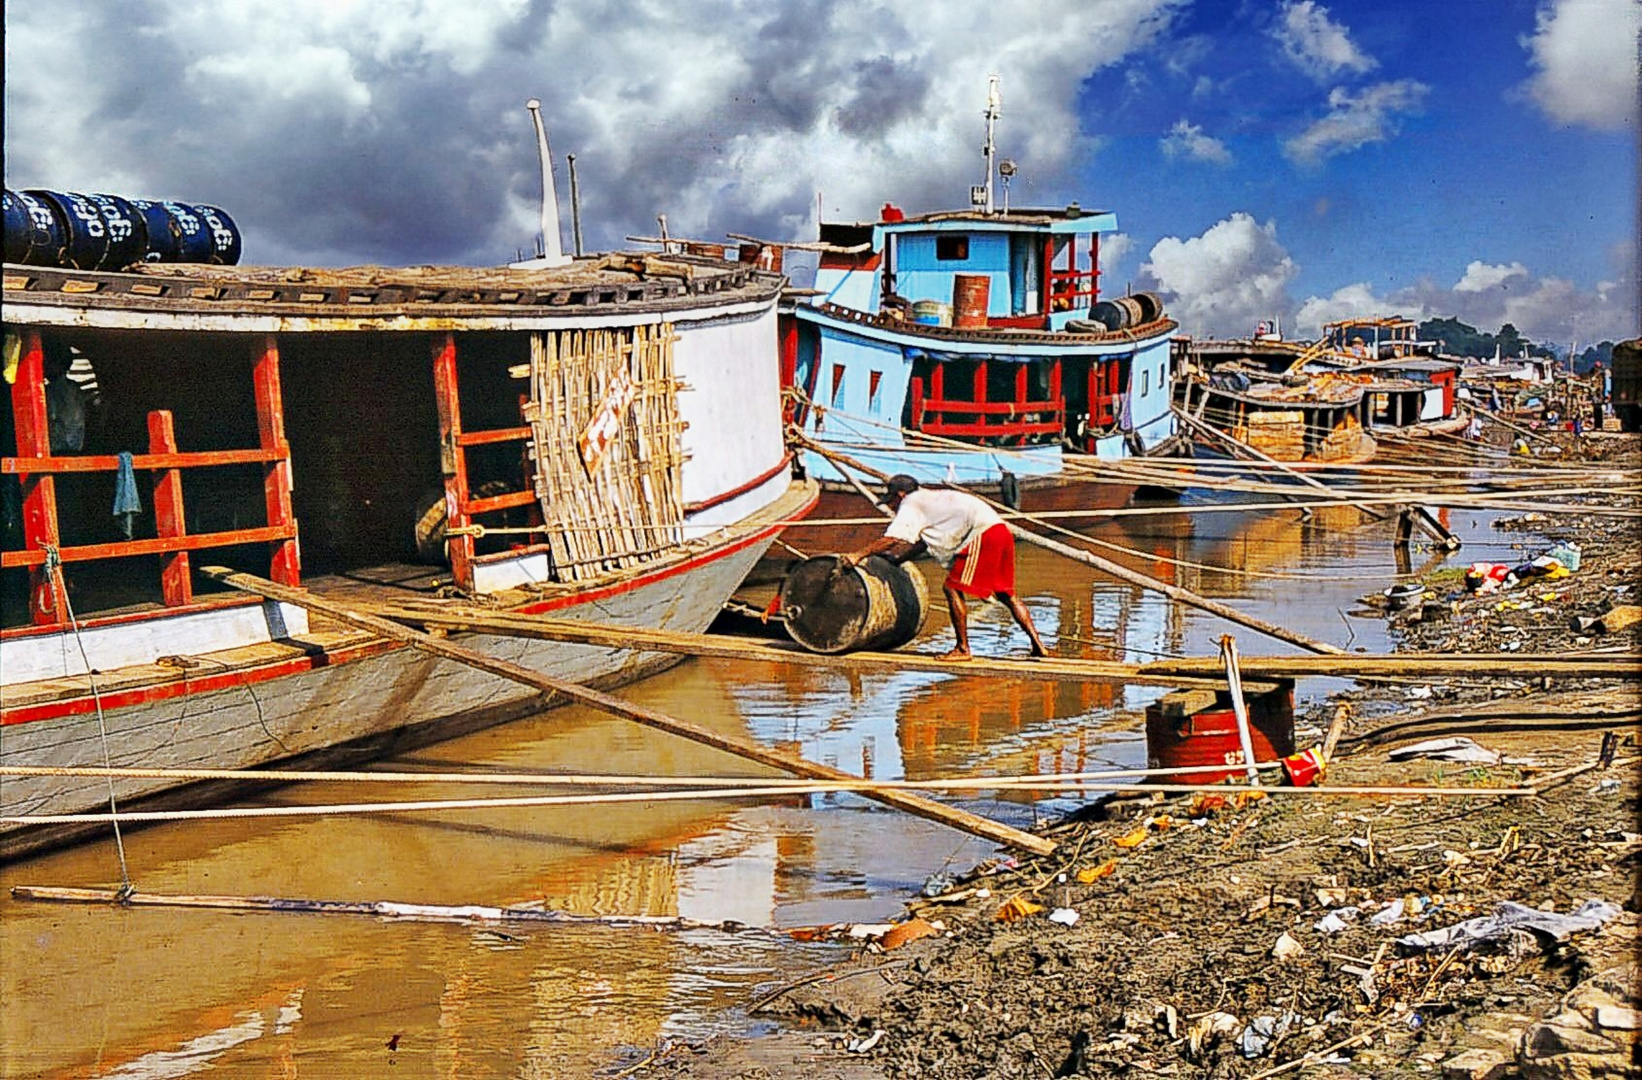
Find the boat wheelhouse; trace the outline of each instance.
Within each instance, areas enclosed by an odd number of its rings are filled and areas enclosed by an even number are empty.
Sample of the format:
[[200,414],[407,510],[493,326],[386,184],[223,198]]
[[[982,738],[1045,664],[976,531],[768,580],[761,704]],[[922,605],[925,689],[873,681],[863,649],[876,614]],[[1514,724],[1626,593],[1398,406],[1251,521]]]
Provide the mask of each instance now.
[[[7,263],[4,270],[7,402],[1,479],[6,493],[0,643],[0,765],[251,768],[361,758],[524,715],[553,704],[541,694],[283,604],[217,589],[194,565],[201,558],[352,605],[455,602],[620,625],[703,631],[788,520],[814,505],[814,484],[793,481],[783,435],[775,347],[780,276],[726,261],[615,255],[578,259],[556,269],[380,268],[333,270],[147,265],[123,272],[96,272]],[[59,842],[92,826],[32,824],[28,819],[109,807],[105,778],[10,776],[0,790],[0,857]],[[565,680],[614,686],[672,663],[658,655],[471,633],[464,645]],[[112,791],[121,808],[195,804],[215,794],[168,779],[119,779]],[[69,372],[80,361],[95,371],[96,404]]]

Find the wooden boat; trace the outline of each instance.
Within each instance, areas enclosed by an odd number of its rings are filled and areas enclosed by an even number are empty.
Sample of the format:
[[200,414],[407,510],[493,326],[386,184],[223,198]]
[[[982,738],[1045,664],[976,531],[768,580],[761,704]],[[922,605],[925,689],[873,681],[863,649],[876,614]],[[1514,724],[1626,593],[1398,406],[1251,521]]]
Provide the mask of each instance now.
[[1191,374],[1181,382],[1182,404],[1211,425],[1279,462],[1310,466],[1360,463],[1371,459],[1378,448],[1376,438],[1460,433],[1470,420],[1458,407],[1459,364],[1436,355],[1436,343],[1416,340],[1414,321],[1399,317],[1346,320],[1329,324],[1316,342],[1289,341],[1268,333],[1244,339],[1183,342],[1180,366]]
[[[518,717],[552,703],[521,687],[256,597],[210,590],[191,564],[199,557],[328,597],[367,602],[455,593],[507,611],[692,631],[705,628],[787,521],[815,504],[814,484],[793,481],[783,439],[775,349],[780,276],[721,260],[616,255],[579,259],[555,269],[285,269],[152,265],[115,273],[8,264],[3,268],[10,407],[2,474],[7,490],[0,642],[0,765],[242,768],[359,758]],[[35,826],[20,818],[107,809],[111,791],[103,779],[4,776],[0,794],[0,857],[10,857],[83,833],[83,825]],[[471,634],[464,644],[566,680],[612,686],[660,669],[668,657]],[[52,444],[69,355],[90,359],[103,405],[75,449]],[[112,796],[121,809],[195,803],[214,793],[171,780],[118,780]],[[140,498],[118,536],[109,493],[122,487]]]
[[[886,203],[877,222],[820,225],[820,254],[814,289],[782,309],[782,381],[790,397],[789,420],[805,439],[885,472],[910,474],[925,482],[957,484],[1028,511],[1112,508],[1127,503],[1137,484],[1113,472],[1111,464],[1138,456],[1169,454],[1177,446],[1169,340],[1176,327],[1154,294],[1104,298],[1099,287],[1099,236],[1117,229],[1115,213],[1067,208],[1020,210],[994,206],[991,125],[997,114],[995,93],[987,131],[988,179],[973,191],[972,208],[911,216]],[[871,516],[871,509],[822,454],[807,448],[800,455],[804,471],[823,484],[818,518]],[[783,541],[806,552],[847,550],[882,532],[875,524],[848,528],[796,525]]]

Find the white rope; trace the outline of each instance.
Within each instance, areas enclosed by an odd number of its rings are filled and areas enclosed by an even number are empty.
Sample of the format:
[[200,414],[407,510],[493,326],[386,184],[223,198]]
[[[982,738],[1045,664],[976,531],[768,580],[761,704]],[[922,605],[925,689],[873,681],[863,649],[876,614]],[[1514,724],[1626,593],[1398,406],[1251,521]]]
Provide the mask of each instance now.
[[[74,638],[80,653],[93,699],[99,728],[101,748],[105,768],[112,768],[106,719],[96,679],[71,602],[59,552],[56,546],[47,544],[45,548],[45,561],[43,566],[50,588],[50,578],[55,577]],[[120,828],[113,774],[108,776],[109,815],[97,819],[109,821],[112,825],[121,878],[121,895],[128,895],[135,889],[130,877]]]

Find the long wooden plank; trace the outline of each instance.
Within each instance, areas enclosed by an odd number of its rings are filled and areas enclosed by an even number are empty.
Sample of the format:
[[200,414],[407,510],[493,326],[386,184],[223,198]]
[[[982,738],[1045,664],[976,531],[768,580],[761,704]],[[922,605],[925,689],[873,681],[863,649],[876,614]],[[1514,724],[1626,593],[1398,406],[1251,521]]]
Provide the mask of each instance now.
[[[1642,652],[1574,654],[1465,654],[1300,656],[1240,657],[1241,670],[1266,677],[1288,679],[1313,676],[1344,677],[1406,677],[1429,678],[1491,675],[1504,677],[1545,676],[1642,680]],[[1154,676],[1204,676],[1217,670],[1217,660],[1209,658],[1155,660],[1139,666],[1139,673]]]
[[606,647],[749,661],[867,671],[914,671],[963,676],[985,676],[1069,682],[1108,682],[1176,687],[1199,685],[1222,687],[1221,679],[1144,675],[1137,664],[1114,661],[1063,658],[1013,659],[976,656],[959,664],[932,655],[907,652],[858,652],[828,655],[812,653],[790,644],[719,635],[612,626],[582,621],[515,614],[433,602],[396,604],[361,602],[354,604],[356,610],[407,624],[451,632],[477,632]]
[[[302,589],[292,588],[222,567],[206,567],[201,572],[214,581],[303,608],[413,646],[424,651],[548,693],[556,693],[608,713],[799,776],[828,780],[860,779],[846,772],[777,751],[752,741],[727,735],[570,681],[558,679],[525,668],[318,597]],[[904,811],[989,839],[1006,846],[1039,854],[1052,854],[1056,846],[1053,842],[994,821],[905,792],[879,791],[867,793],[867,797]]]

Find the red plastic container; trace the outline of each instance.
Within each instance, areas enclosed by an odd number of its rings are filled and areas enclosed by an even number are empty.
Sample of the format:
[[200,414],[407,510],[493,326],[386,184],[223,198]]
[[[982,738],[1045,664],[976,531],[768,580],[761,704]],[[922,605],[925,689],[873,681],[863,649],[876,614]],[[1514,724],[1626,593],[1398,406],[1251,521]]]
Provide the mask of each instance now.
[[[1199,771],[1157,778],[1160,783],[1212,784],[1243,773],[1243,758],[1236,720],[1228,691],[1178,691],[1147,707],[1146,725],[1149,766],[1156,768],[1205,766]],[[1256,762],[1276,761],[1294,753],[1293,691],[1290,685],[1261,694],[1245,694],[1250,723],[1250,734]]]

